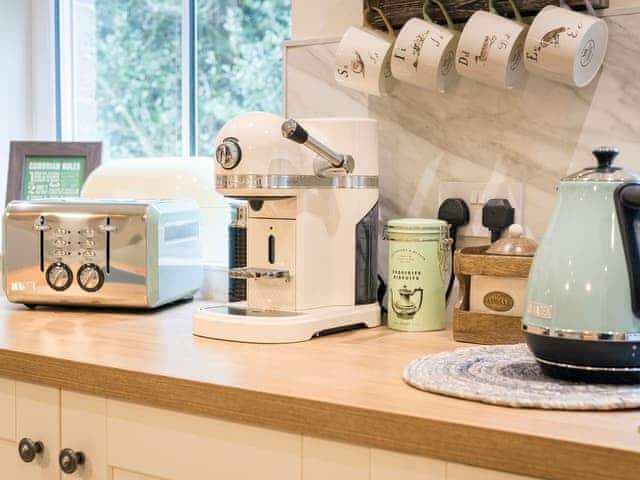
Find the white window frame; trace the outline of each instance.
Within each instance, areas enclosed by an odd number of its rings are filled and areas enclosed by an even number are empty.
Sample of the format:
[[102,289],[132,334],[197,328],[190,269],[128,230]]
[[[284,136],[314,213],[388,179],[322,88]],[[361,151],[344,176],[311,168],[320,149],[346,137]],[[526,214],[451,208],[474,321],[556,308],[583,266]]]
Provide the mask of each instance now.
[[[76,89],[74,70],[74,63],[76,55],[74,37],[74,0],[31,0],[35,3],[41,4],[46,3],[50,6],[43,18],[36,19],[34,14],[34,27],[37,20],[38,26],[33,32],[43,31],[42,27],[46,24],[50,33],[40,35],[47,46],[38,50],[48,52],[43,65],[51,65],[55,86],[56,49],[50,47],[55,44],[55,27],[56,20],[54,4],[59,1],[59,36],[60,74],[59,83],[60,93],[58,118],[59,140],[66,141],[73,141],[77,139],[77,111],[75,103]],[[196,156],[197,151],[197,110],[196,105],[197,53],[197,41],[196,0],[182,0],[182,35],[181,39],[182,81],[182,157]],[[48,84],[48,93],[46,114],[48,119],[47,130],[49,138],[55,137],[56,125],[56,88],[51,88],[52,84]]]
[[51,140],[57,138],[56,132],[55,71],[55,51],[53,47],[55,43],[54,0],[31,0],[32,14],[31,23],[32,27],[31,31],[32,51],[31,60],[32,76],[32,115],[33,139]]

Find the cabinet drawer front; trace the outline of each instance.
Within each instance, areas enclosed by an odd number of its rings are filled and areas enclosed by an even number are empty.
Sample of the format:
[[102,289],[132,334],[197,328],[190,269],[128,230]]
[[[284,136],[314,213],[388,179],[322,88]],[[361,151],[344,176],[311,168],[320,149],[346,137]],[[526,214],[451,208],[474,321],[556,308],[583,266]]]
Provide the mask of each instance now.
[[107,400],[107,441],[108,463],[111,466],[173,480],[192,480],[214,478],[277,480],[300,479],[301,469],[301,436],[219,420]]
[[61,448],[69,448],[77,452],[82,452],[85,457],[85,464],[71,475],[63,475],[64,480],[108,480],[108,475],[106,461],[106,399],[73,392],[61,391]]
[[16,436],[15,395],[15,381],[0,378],[0,439],[14,441]]
[[115,468],[113,472],[112,480],[162,480],[157,477],[153,477],[123,470]]
[[[20,462],[18,479],[35,479],[42,480],[59,479],[60,471],[58,467],[58,455],[60,451],[60,393],[58,389],[19,382],[16,382],[16,439],[29,438],[34,441],[43,442],[44,450],[32,463],[24,463]],[[16,457],[18,453],[16,444],[14,448]]]

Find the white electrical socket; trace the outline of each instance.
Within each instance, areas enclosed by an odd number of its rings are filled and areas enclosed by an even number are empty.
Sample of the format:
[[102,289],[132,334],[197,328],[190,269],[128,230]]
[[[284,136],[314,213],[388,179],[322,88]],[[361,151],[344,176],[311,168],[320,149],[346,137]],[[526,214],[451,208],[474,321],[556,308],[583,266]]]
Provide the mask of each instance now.
[[459,227],[457,233],[457,237],[485,237],[490,236],[489,230],[482,225],[482,208],[487,201],[493,198],[501,198],[508,199],[515,211],[515,222],[523,226],[524,200],[524,182],[497,183],[461,182],[440,182],[438,192],[439,205],[448,198],[460,198],[464,200],[469,208],[470,218],[468,225]]

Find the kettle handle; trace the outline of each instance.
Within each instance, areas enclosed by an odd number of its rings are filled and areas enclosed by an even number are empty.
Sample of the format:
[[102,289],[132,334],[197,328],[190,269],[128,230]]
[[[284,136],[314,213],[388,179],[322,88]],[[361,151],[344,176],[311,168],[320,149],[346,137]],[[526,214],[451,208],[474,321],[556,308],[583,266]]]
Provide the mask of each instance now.
[[640,318],[640,245],[637,232],[640,227],[640,183],[632,182],[628,182],[618,187],[614,193],[614,199],[625,255],[629,279],[631,304],[633,312],[636,317]]

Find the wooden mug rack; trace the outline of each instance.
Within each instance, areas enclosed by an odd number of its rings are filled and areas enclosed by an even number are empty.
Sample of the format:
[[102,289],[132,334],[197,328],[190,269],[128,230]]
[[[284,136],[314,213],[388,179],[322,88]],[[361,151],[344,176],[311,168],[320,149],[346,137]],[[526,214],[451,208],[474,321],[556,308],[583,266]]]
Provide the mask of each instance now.
[[[423,0],[371,0],[370,5],[379,7],[387,17],[395,29],[400,29],[412,17],[422,17]],[[452,19],[456,23],[464,23],[476,10],[488,10],[488,0],[443,0],[444,5]],[[558,0],[515,0],[523,16],[534,16],[543,8],[548,5],[559,5]],[[501,15],[512,16],[512,10],[508,0],[494,0],[494,6]],[[444,17],[433,1],[428,12],[434,22],[444,23]],[[583,0],[568,0],[565,2],[575,10],[585,10],[585,4]],[[609,8],[609,0],[592,0],[593,8],[598,9]],[[383,21],[376,15],[371,15],[370,22],[376,28],[385,29]],[[364,0],[365,8],[368,3]]]

